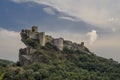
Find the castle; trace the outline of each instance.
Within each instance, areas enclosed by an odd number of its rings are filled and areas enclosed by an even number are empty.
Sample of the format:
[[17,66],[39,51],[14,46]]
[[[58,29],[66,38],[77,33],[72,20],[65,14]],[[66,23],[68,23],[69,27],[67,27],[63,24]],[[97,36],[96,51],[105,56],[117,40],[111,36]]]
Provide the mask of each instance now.
[[49,42],[50,43],[57,47],[58,49],[63,50],[63,38],[55,38],[55,39],[48,35],[45,35],[45,32],[38,32],[38,27],[37,26],[33,26],[31,30],[25,29],[22,30],[20,34],[21,34],[22,40],[25,44],[25,40],[24,36],[28,38],[30,38],[38,41],[40,46],[45,46],[45,44]]
[[90,51],[84,46],[84,42],[81,42],[81,44],[74,43],[71,41],[65,40],[62,38],[53,38],[52,36],[44,34],[46,33],[44,32],[38,32],[38,27],[36,26],[32,26],[31,30],[26,29],[22,29],[21,34],[20,32],[21,37],[21,41],[23,41],[23,42],[27,47],[23,49],[20,49],[19,52],[19,59],[21,64],[24,65],[24,64],[29,62],[30,60],[30,56],[27,56],[32,53],[33,53],[38,49],[36,48],[40,48],[46,46],[47,43],[49,43],[54,46],[57,46],[55,47],[59,49],[58,50],[62,51],[65,47],[66,48],[73,50],[77,50],[84,53],[90,53]]

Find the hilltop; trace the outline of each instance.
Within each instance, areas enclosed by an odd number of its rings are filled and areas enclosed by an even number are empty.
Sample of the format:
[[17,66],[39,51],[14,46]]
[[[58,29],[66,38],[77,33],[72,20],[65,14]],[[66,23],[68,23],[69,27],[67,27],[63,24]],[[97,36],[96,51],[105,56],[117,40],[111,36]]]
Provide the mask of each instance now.
[[34,52],[35,53],[43,48],[50,47],[52,46],[53,47],[59,51],[60,52],[61,52],[65,50],[69,50],[68,49],[72,51],[75,51],[83,53],[92,54],[88,48],[84,46],[84,42],[81,42],[81,44],[73,43],[73,42],[68,40],[64,40],[64,38],[54,38],[50,35],[46,35],[45,32],[38,32],[38,28],[37,26],[33,26],[30,30],[28,29],[22,29],[21,33],[20,34],[22,39],[21,40],[26,46],[27,47],[22,49],[22,47],[19,51],[19,60],[21,65],[27,65],[34,62],[34,59],[31,58],[35,55],[31,56]]
[[[9,64],[5,66],[1,65],[0,66],[0,80],[119,80],[120,78],[120,63],[117,62],[112,59],[108,59],[101,57],[98,56],[92,53],[88,48],[84,46],[84,42],[81,42],[81,44],[74,43],[70,41],[66,40],[65,40],[62,38],[57,38],[57,39],[45,34],[44,32],[38,32],[36,26],[35,26],[31,29],[33,30],[22,30],[21,35],[22,39],[21,40],[25,43],[26,47],[27,48],[21,49],[20,48],[19,57],[19,62],[15,63],[7,62],[11,64]],[[2,59],[2,64],[7,61],[3,61]],[[49,39],[49,40],[46,39],[50,38]],[[24,32],[24,36],[23,34]],[[26,34],[27,32],[27,36]],[[0,61],[1,63],[1,59]]]

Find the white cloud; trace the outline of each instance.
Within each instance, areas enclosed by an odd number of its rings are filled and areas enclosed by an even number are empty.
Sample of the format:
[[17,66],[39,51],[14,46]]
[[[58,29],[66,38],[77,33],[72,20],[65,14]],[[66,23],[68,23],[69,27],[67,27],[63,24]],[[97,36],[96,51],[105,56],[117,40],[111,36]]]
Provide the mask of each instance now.
[[89,44],[92,45],[97,39],[97,34],[95,30],[91,30],[93,31],[87,33],[87,35],[89,38]]
[[62,19],[73,21],[77,21],[71,17],[68,17],[62,16],[57,18]]
[[42,9],[47,13],[51,15],[55,15],[56,14],[52,8],[51,7],[47,7]]
[[20,37],[19,33],[14,31],[9,31],[5,29],[0,28],[0,58],[3,59],[8,59],[14,61],[18,60],[18,57],[19,49],[25,46],[24,45],[20,40],[21,40]]
[[[12,0],[12,1],[20,3],[23,2],[34,2],[40,4],[42,4],[50,6],[54,8],[60,12],[73,17],[77,19],[82,20],[90,24],[101,27],[101,28],[106,27],[114,27],[114,24],[120,25],[120,20],[119,22],[120,14],[119,16],[120,10],[120,4],[119,6],[120,1],[118,0],[63,0],[65,1],[57,0]],[[119,20],[113,20],[117,18]],[[111,23],[108,21],[112,21],[112,23]]]
[[115,32],[116,32],[116,28],[112,28],[112,31]]
[[108,19],[109,22],[112,22],[116,19],[113,18]]

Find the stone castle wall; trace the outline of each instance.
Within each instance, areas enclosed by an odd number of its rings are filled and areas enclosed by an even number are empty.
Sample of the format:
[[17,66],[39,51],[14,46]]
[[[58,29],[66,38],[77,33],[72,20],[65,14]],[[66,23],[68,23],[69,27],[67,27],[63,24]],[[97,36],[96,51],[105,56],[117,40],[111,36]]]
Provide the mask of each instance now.
[[[45,46],[45,44],[49,42],[50,43],[51,43],[58,48],[58,49],[63,50],[64,47],[68,47],[69,49],[78,50],[79,50],[84,47],[84,42],[81,42],[81,44],[72,43],[72,42],[67,40],[63,40],[63,38],[53,38],[52,36],[46,35],[45,36],[45,32],[38,32],[38,27],[37,26],[33,26],[31,30],[27,30],[27,29],[21,31],[21,36],[23,40],[24,40],[24,35],[28,37],[29,38],[35,39],[39,41],[39,43],[41,46]],[[22,42],[26,43],[24,41]]]
[[46,41],[45,40],[45,32],[42,32],[38,34],[38,38],[41,46],[45,46]]
[[[25,36],[28,38],[34,39],[38,40],[40,45],[43,46],[45,46],[45,32],[38,32],[38,29],[35,25],[34,27],[33,25],[32,30],[28,30],[26,29],[21,31],[21,35],[22,39],[25,40],[24,37],[25,39],[24,35]],[[23,41],[23,42],[24,42],[24,41]]]
[[58,38],[53,40],[53,45],[56,46],[59,50],[63,50],[63,38]]
[[[37,26],[33,26],[32,29],[33,30],[28,30],[26,29],[21,31],[21,36],[23,40],[25,40],[23,36],[25,35],[26,36],[29,38],[38,40],[40,45],[42,46],[46,46],[44,45],[49,42],[50,43],[54,42],[53,43],[53,45],[55,45],[58,49],[62,50],[63,48],[63,40],[61,38],[57,39],[52,38],[52,36],[46,35],[45,36],[45,32],[38,32],[38,30]],[[26,42],[24,41],[23,41],[24,43]]]

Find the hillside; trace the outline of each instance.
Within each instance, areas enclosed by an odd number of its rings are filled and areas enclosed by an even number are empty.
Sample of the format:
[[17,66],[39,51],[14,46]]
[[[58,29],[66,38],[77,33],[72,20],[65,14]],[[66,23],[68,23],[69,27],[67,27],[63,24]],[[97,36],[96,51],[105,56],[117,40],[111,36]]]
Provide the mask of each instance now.
[[19,61],[16,63],[4,60],[0,60],[0,80],[120,80],[120,63],[117,62],[112,59],[108,59],[101,57],[98,56],[91,52],[88,48],[84,46],[84,42],[81,42],[81,44],[74,43],[70,41],[66,40],[65,40],[62,38],[54,38],[48,35],[44,35],[46,34],[43,32],[38,32],[36,26],[34,26],[33,25],[32,30],[22,30],[21,34],[22,40],[21,38],[22,42],[26,45],[26,48],[20,49],[19,52]]
[[0,80],[2,80],[3,77],[6,72],[6,71],[8,67],[9,66],[13,66],[11,65],[16,64],[14,62],[6,60],[0,59]]
[[6,70],[8,71],[3,73],[5,74],[4,75],[0,75],[3,76],[3,80],[119,80],[120,78],[120,64],[115,61],[114,61],[111,59],[107,59],[97,56],[93,54],[89,54],[78,52],[80,51],[75,51],[67,49],[66,49],[62,51],[58,50],[54,47],[51,45],[44,47],[31,54],[33,62],[29,65],[25,66],[20,66],[19,64],[19,67],[17,66],[18,64],[10,67],[4,68],[6,67],[0,67]]

